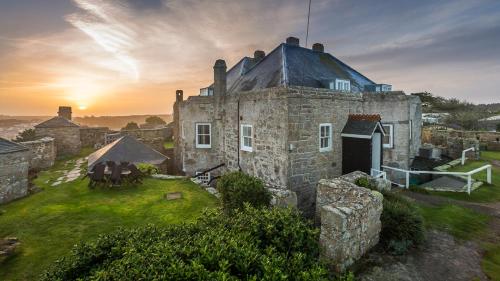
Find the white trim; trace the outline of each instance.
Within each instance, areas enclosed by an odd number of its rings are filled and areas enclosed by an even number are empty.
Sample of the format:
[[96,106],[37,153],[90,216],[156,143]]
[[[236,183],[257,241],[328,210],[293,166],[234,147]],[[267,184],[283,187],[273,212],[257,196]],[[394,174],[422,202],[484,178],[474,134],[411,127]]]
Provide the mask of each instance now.
[[[211,148],[211,139],[212,141],[211,132],[211,124],[209,123],[195,123],[195,132],[196,144],[196,148]],[[201,135],[208,135],[206,134],[199,134],[198,127],[201,126],[207,126],[208,124],[209,131],[209,135],[208,133],[209,139],[209,144],[200,144],[199,142],[199,138],[197,138]]]
[[[333,147],[332,142],[333,144],[332,137],[332,133],[333,127],[331,123],[323,123],[319,124],[319,129],[318,133],[319,151],[322,152],[332,151]],[[328,136],[321,137],[321,131],[322,127],[328,127]],[[321,147],[322,144],[321,143],[322,138],[327,138],[328,142],[327,147]]]
[[[240,131],[240,149],[243,151],[252,152],[253,150],[253,126],[248,124],[241,124]],[[249,127],[250,129],[250,136],[244,136],[244,129],[245,127]],[[250,146],[248,146],[244,144],[244,140],[245,138],[249,138],[250,140]]]
[[413,139],[413,121],[411,120],[409,120],[409,140],[412,141]]
[[389,131],[389,144],[385,144],[383,141],[383,148],[388,148],[392,149],[394,146],[394,124],[386,123],[382,123],[382,126],[388,126],[390,128]]
[[335,81],[335,90],[345,92],[350,92],[351,90],[350,80],[346,79],[342,79],[336,78]]
[[373,137],[370,135],[366,135],[350,134],[344,134],[346,133],[340,135],[343,137],[356,138],[366,139],[370,139]]

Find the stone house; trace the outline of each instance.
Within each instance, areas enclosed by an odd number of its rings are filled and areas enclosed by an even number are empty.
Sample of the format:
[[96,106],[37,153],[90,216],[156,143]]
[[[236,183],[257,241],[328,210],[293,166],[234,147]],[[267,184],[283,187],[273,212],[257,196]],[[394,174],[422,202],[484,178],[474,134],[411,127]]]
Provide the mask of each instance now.
[[[316,187],[320,179],[332,178],[344,174],[345,161],[349,161],[349,169],[358,169],[370,173],[371,168],[379,169],[382,164],[408,169],[420,146],[421,104],[420,98],[391,90],[391,85],[377,84],[333,56],[325,52],[322,44],[314,44],[312,49],[300,47],[298,39],[291,37],[266,56],[263,51],[256,51],[253,58],[245,57],[227,72],[224,60],[218,60],[214,67],[214,84],[200,90],[200,96],[191,96],[184,102],[182,90],[177,90],[174,108],[174,123],[173,128],[175,148],[174,157],[178,169],[189,176],[224,163],[224,169],[213,170],[208,177],[216,176],[227,170],[239,170],[260,178],[272,189],[290,190],[296,193],[299,208],[309,215],[314,211]],[[349,131],[346,125],[350,119],[359,119],[360,127],[361,131]],[[352,151],[363,151],[367,154],[352,155]],[[367,159],[377,159],[381,161],[368,161],[373,167],[366,166]],[[359,141],[356,148],[356,139],[365,140],[370,142]],[[374,130],[366,133],[367,127]],[[348,154],[354,156],[342,158]],[[347,143],[349,151],[345,151]]]
[[72,155],[75,155],[79,153],[81,149],[80,126],[77,124],[71,121],[72,116],[71,107],[60,107],[59,109],[58,116],[54,117],[35,126],[35,134],[37,139],[47,137],[54,138],[55,142],[57,157]]
[[9,202],[18,198],[26,196],[28,192],[28,181],[29,159],[29,149],[26,147],[8,140],[0,138],[0,204]]

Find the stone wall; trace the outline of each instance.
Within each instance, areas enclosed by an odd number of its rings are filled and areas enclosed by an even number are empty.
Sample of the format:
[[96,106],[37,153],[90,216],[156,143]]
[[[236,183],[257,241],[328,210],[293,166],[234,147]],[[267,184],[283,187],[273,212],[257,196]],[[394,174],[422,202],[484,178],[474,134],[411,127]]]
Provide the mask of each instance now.
[[435,130],[426,128],[421,131],[423,136],[422,141],[424,143],[428,143],[441,148],[442,150],[442,154],[454,159],[460,158],[463,150],[473,147],[475,148],[475,152],[468,152],[466,156],[471,159],[479,159],[479,153],[481,146],[486,146],[488,150],[490,146],[495,147],[490,144],[495,143],[497,138],[500,138],[500,133],[490,132],[461,131],[449,130]]
[[29,159],[29,150],[25,150],[12,153],[0,154],[0,204],[9,202],[27,195],[28,191],[28,181]]
[[123,130],[119,132],[122,134],[132,136],[150,147],[160,152],[164,152],[164,143],[167,139],[170,129],[164,127],[161,128],[150,129],[128,130]]
[[59,127],[55,128],[35,128],[35,133],[37,138],[50,137],[55,139],[55,142],[57,157],[77,155],[81,151],[80,128],[78,127]]
[[355,184],[336,178],[338,179],[325,180],[323,179],[319,181],[317,191],[316,216],[319,220],[321,225],[320,240],[320,244],[323,256],[333,265],[337,271],[342,271],[351,265],[369,250],[378,243],[381,229],[381,223],[380,218],[383,207],[383,197],[381,193],[357,186]]
[[45,169],[49,168],[53,166],[56,159],[56,149],[55,142],[54,138],[46,137],[35,141],[23,142],[21,144],[29,148],[29,170],[38,170]]
[[105,135],[112,131],[107,127],[80,127],[80,138],[82,147],[90,147],[94,148],[101,147],[105,145]]

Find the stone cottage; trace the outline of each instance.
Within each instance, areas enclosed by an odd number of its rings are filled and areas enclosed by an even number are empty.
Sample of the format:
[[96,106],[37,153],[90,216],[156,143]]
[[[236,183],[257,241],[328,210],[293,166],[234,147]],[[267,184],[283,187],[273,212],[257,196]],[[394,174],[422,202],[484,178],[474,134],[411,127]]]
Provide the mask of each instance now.
[[[189,176],[224,163],[224,170],[240,170],[260,178],[271,188],[295,191],[298,199],[298,207],[310,215],[314,209],[317,183],[321,179],[333,178],[355,169],[370,173],[371,168],[379,169],[383,164],[408,169],[420,146],[421,103],[418,97],[392,91],[392,86],[385,84],[377,84],[330,54],[326,53],[322,44],[314,44],[311,50],[301,47],[297,38],[290,37],[267,55],[261,51],[256,51],[253,58],[245,57],[228,71],[224,60],[217,60],[214,66],[214,84],[200,90],[200,96],[191,96],[184,102],[182,90],[177,91],[174,107],[174,124],[175,160],[177,168]],[[211,172],[212,177],[225,171],[219,169]]]
[[0,138],[0,204],[8,202],[27,195],[28,191],[28,181],[29,159],[29,149],[26,147],[8,140]]
[[36,138],[50,137],[55,139],[57,157],[72,155],[75,155],[79,153],[81,149],[80,126],[77,124],[71,121],[72,117],[71,107],[62,107],[59,108],[58,116],[54,117],[35,126],[35,132]]

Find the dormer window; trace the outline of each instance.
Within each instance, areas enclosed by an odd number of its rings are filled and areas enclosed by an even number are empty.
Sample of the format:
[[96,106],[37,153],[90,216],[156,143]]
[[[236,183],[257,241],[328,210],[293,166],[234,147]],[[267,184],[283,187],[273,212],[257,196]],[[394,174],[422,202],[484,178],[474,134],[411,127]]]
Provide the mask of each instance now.
[[336,79],[334,85],[331,85],[334,83],[330,83],[330,88],[338,91],[345,92],[349,92],[351,91],[350,86],[350,80],[344,79]]

